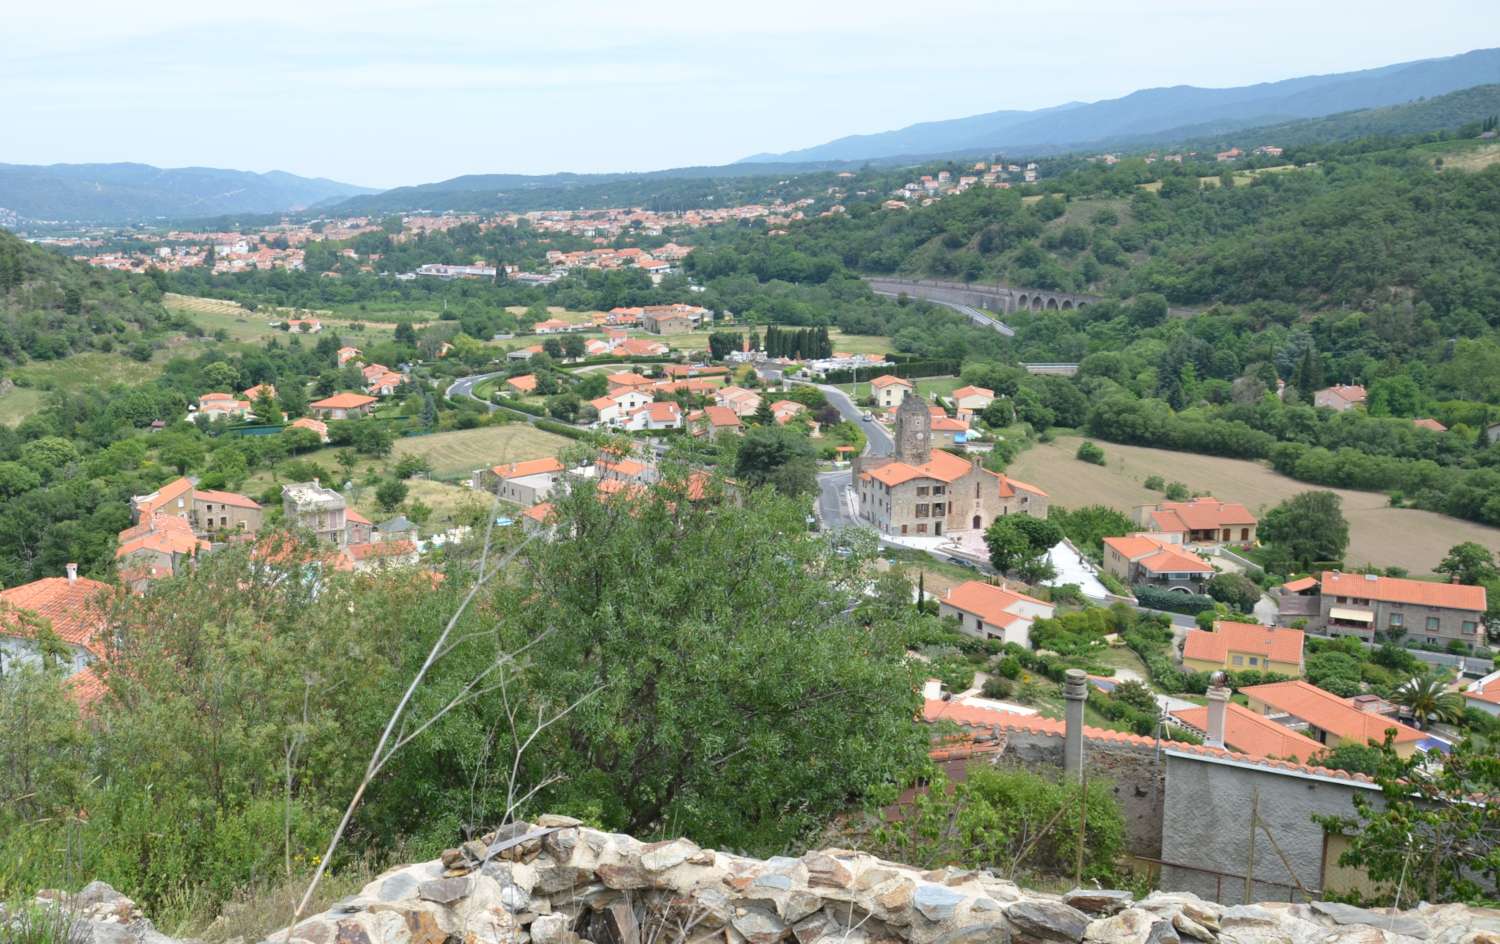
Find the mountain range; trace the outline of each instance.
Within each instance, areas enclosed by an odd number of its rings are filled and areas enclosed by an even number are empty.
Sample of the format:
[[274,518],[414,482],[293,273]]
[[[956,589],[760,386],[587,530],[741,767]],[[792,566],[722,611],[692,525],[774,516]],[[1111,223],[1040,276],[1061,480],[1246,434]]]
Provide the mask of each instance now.
[[837,161],[951,156],[999,151],[1022,152],[1029,156],[1118,143],[1171,143],[1188,138],[1407,102],[1500,81],[1500,49],[1482,49],[1450,57],[1415,61],[1360,71],[1298,78],[1233,88],[1170,87],[1140,90],[1120,98],[1087,103],[1073,103],[1032,111],[1001,111],[950,120],[925,122],[893,131],[844,137],[824,144],[779,154],[757,154],[739,163]]
[[371,189],[320,178],[307,178],[279,171],[264,173],[197,167],[167,169],[134,163],[34,165],[0,164],[0,213],[7,209],[20,218],[38,221],[79,221],[117,224],[162,219],[198,218],[237,213],[269,213],[309,208],[320,203],[375,192]]

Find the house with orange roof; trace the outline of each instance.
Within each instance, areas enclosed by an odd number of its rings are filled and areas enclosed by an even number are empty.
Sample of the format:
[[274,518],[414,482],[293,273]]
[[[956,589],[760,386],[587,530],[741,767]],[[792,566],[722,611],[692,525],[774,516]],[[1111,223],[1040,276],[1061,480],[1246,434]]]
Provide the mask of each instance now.
[[592,400],[588,403],[597,413],[596,425],[602,427],[622,428],[632,413],[654,402],[654,394],[650,388],[620,387],[601,397]]
[[339,491],[322,485],[319,480],[287,484],[282,487],[282,502],[283,518],[289,528],[310,532],[321,542],[341,549],[348,544],[347,502]]
[[1313,396],[1314,407],[1330,409],[1339,412],[1344,412],[1365,404],[1367,397],[1366,388],[1360,385],[1338,384],[1316,391]]
[[545,351],[541,345],[529,345],[508,352],[506,356],[508,360],[517,361],[524,361],[528,360],[534,356],[542,354]]
[[253,406],[254,402],[263,395],[270,397],[274,399],[277,395],[276,387],[273,384],[264,383],[255,385],[242,392],[243,399],[250,402]]
[[550,318],[534,323],[533,332],[539,335],[547,335],[564,333],[586,326],[578,325],[560,319]]
[[972,385],[965,385],[954,390],[951,397],[959,416],[971,415],[982,411],[994,401],[995,397],[993,390]]
[[[1224,730],[1222,734],[1223,746],[1229,750],[1260,757],[1287,759],[1305,763],[1326,750],[1323,745],[1302,733],[1238,704],[1230,702],[1225,704]],[[1175,709],[1170,712],[1172,719],[1195,733],[1205,736],[1209,735],[1208,706]]]
[[898,407],[908,394],[913,393],[915,389],[914,385],[911,381],[892,375],[886,374],[874,378],[870,381],[871,393],[875,401],[876,406],[882,409],[889,409]]
[[346,541],[348,545],[367,544],[374,540],[374,524],[354,508],[346,506],[345,515]]
[[538,381],[533,373],[506,378],[505,384],[511,394],[529,395],[536,392]]
[[961,632],[977,638],[999,640],[1029,647],[1029,631],[1036,619],[1051,619],[1056,609],[1050,604],[1021,593],[972,579],[954,587],[939,601],[939,615],[957,618]]
[[596,475],[601,482],[613,480],[647,485],[653,476],[651,468],[644,463],[626,456],[619,456],[611,458],[601,458],[596,464]]
[[654,306],[644,311],[641,318],[641,327],[649,333],[663,335],[688,333],[694,329],[696,325],[690,314],[671,307],[658,307]]
[[291,333],[314,334],[321,332],[322,328],[321,320],[315,318],[309,318],[305,319],[288,319],[285,323],[288,329]]
[[961,447],[965,445],[970,431],[970,424],[966,419],[950,417],[942,407],[933,404],[929,408],[931,419],[930,426],[934,445],[940,448],[949,447]]
[[625,357],[653,357],[666,355],[670,350],[668,346],[662,342],[636,338],[627,338],[616,343],[611,353]]
[[606,375],[607,390],[610,395],[630,390],[647,391],[653,387],[654,381],[644,376],[634,372],[619,372]]
[[322,443],[327,444],[329,440],[327,424],[319,420],[308,417],[301,417],[289,423],[288,428],[306,429],[316,434]]
[[81,672],[103,655],[108,642],[108,609],[113,597],[113,589],[107,584],[77,575],[77,564],[68,563],[64,577],[48,577],[0,591],[0,676],[14,665],[38,663],[43,655],[37,635],[39,629],[47,628],[66,650],[65,662],[70,674]]
[[621,425],[625,430],[636,431],[674,429],[683,428],[684,416],[681,406],[674,401],[654,401],[628,411]]
[[1487,593],[1485,587],[1336,571],[1321,572],[1315,588],[1305,584],[1305,580],[1280,588],[1278,622],[1305,621],[1308,631],[1335,636],[1351,635],[1368,642],[1379,632],[1431,645],[1446,645],[1456,641],[1472,647],[1486,645],[1485,614],[1487,610]]
[[1017,513],[1045,519],[1049,502],[1047,494],[1038,487],[983,468],[976,459],[970,460],[933,447],[932,413],[919,396],[905,398],[897,411],[894,433],[895,453],[890,456],[854,456],[851,466],[851,479],[859,504],[859,515],[884,534],[931,537],[954,531],[983,529],[999,517]]
[[251,413],[251,403],[228,393],[210,392],[199,397],[195,414],[191,418],[211,421],[218,419],[243,419]]
[[555,506],[550,502],[541,502],[532,506],[522,513],[522,528],[528,533],[547,530],[550,525],[550,520]]
[[192,533],[200,537],[222,536],[233,533],[257,533],[263,521],[263,509],[258,503],[244,495],[225,491],[200,489],[191,478],[181,477],[152,492],[131,498],[132,519],[138,526],[162,517],[179,517],[189,525]]
[[1423,732],[1379,713],[1356,706],[1352,700],[1342,698],[1301,680],[1294,680],[1246,687],[1239,691],[1247,700],[1249,709],[1301,732],[1330,749],[1342,744],[1365,745],[1382,743],[1388,732],[1394,732],[1393,747],[1399,757],[1409,758],[1427,737]]
[[805,413],[807,409],[804,404],[794,401],[784,399],[773,402],[770,407],[776,422],[780,425],[784,425],[800,414]]
[[762,403],[762,399],[760,395],[749,389],[735,385],[727,385],[717,390],[714,395],[716,405],[730,409],[739,417],[743,418],[754,415]]
[[344,420],[368,415],[378,401],[375,397],[351,392],[343,392],[312,402],[308,407],[322,420]]
[[372,363],[361,367],[361,375],[367,384],[368,383],[385,374],[390,372],[390,368],[378,363]]
[[733,410],[723,406],[713,405],[691,413],[686,417],[687,427],[693,436],[706,436],[711,439],[726,433],[739,433],[742,427],[740,420]]
[[1426,417],[1428,418],[1418,418],[1413,420],[1413,425],[1418,428],[1426,429],[1435,432],[1442,433],[1447,432],[1447,427],[1435,418]]
[[413,566],[419,562],[418,547],[410,539],[357,544],[349,544],[343,548],[342,553],[356,572],[368,572],[388,568],[407,566]]
[[351,346],[345,346],[338,349],[336,356],[336,363],[340,368],[351,361],[355,361],[362,357],[363,352],[359,348]]
[[370,379],[367,384],[366,392],[377,397],[392,396],[406,381],[406,376],[402,372],[388,370]]
[[1146,531],[1163,535],[1180,544],[1249,546],[1256,541],[1257,520],[1242,503],[1221,501],[1205,495],[1186,501],[1165,501],[1152,505],[1137,506],[1134,513],[1134,521]]
[[547,499],[565,471],[563,464],[555,457],[544,457],[499,465],[476,471],[471,477],[471,485],[474,489],[492,492],[502,500],[529,507]]
[[157,514],[150,520],[121,532],[115,556],[118,570],[122,578],[133,591],[142,592],[154,581],[182,573],[198,554],[212,550],[212,543],[196,536],[186,520],[175,516]]
[[1492,717],[1500,717],[1500,671],[1495,671],[1469,684],[1462,693],[1466,706],[1477,709]]
[[1299,629],[1277,628],[1231,621],[1214,621],[1212,631],[1193,629],[1188,631],[1182,653],[1184,666],[1193,670],[1209,672],[1221,670],[1241,671],[1255,670],[1297,677],[1303,674],[1304,633]]
[[1182,546],[1157,535],[1145,532],[1126,536],[1110,536],[1103,539],[1103,563],[1105,571],[1130,585],[1142,583],[1190,592],[1200,592],[1205,581],[1214,574],[1214,569],[1206,560]]

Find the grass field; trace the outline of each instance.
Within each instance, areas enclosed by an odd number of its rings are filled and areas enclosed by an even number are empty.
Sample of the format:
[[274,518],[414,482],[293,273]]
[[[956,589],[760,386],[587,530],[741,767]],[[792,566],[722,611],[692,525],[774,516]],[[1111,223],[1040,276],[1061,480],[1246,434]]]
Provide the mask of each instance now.
[[479,468],[498,464],[557,455],[574,444],[572,440],[534,428],[527,424],[519,423],[405,438],[397,441],[393,453],[393,460],[408,455],[419,455],[428,459],[435,477],[447,477],[467,473]]
[[[585,324],[592,323],[594,315],[600,313],[596,311],[572,311],[559,306],[548,306],[547,310],[550,317],[574,324]],[[516,315],[523,315],[528,310],[526,306],[509,306],[505,310]]]
[[[1006,472],[1048,491],[1054,504],[1072,507],[1088,504],[1105,504],[1122,510],[1162,500],[1161,494],[1144,488],[1143,481],[1153,473],[1224,500],[1240,501],[1258,516],[1291,495],[1320,488],[1280,475],[1261,463],[1101,442],[1107,460],[1104,467],[1081,462],[1074,457],[1080,438],[1066,435],[1049,444],[1038,444],[1020,455]],[[1420,510],[1390,508],[1384,494],[1332,488],[1342,499],[1351,537],[1346,564],[1406,567],[1414,575],[1428,575],[1451,546],[1471,540],[1500,553],[1500,529]]]
[[[424,531],[438,530],[470,517],[470,512],[488,505],[492,497],[463,486],[428,480],[413,479],[408,482],[407,503],[419,502],[431,509],[432,515],[424,524]],[[353,503],[356,510],[374,523],[390,518],[392,514],[381,509],[376,501],[374,488],[365,487],[360,489]]]
[[13,427],[42,407],[44,400],[44,393],[36,389],[17,387],[0,397],[0,424]]
[[[233,301],[169,294],[164,296],[163,304],[170,309],[188,313],[199,326],[211,333],[223,329],[233,342],[260,343],[272,337],[287,337],[286,333],[269,325],[269,321],[285,319],[290,313],[285,309],[262,309],[251,313]],[[394,331],[394,323],[353,320],[334,317],[328,312],[319,311],[312,314],[324,322],[325,330],[337,330],[341,336],[353,341],[363,337],[384,339]]]
[[167,352],[159,352],[152,361],[143,363],[117,353],[81,352],[58,360],[33,362],[13,368],[9,375],[18,382],[39,389],[64,389],[81,386],[96,386],[118,383],[130,385],[144,383],[160,374],[161,360]]

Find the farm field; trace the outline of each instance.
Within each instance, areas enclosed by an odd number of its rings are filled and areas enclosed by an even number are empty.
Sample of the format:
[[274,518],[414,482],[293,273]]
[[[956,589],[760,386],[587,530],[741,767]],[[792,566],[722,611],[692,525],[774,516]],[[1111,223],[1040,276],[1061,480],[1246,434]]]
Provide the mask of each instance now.
[[[1081,437],[1064,435],[1052,443],[1033,446],[1014,460],[1007,472],[1048,492],[1054,504],[1070,507],[1102,503],[1123,510],[1161,500],[1161,494],[1144,488],[1143,481],[1152,474],[1183,483],[1191,490],[1208,492],[1223,500],[1241,501],[1258,516],[1292,495],[1321,487],[1293,480],[1255,462],[1101,442],[1107,465],[1097,467],[1074,458]],[[1414,576],[1428,575],[1454,544],[1471,540],[1500,553],[1500,529],[1421,510],[1390,508],[1385,494],[1341,489],[1328,489],[1341,496],[1350,528],[1350,543],[1345,562],[1353,568],[1365,564],[1406,567]]]
[[397,441],[392,454],[392,462],[406,455],[419,455],[425,457],[432,467],[432,475],[440,478],[466,474],[478,468],[511,462],[557,455],[573,444],[573,440],[534,428],[522,422],[404,438]]
[[[273,337],[286,338],[287,334],[269,325],[268,321],[285,319],[290,313],[284,309],[263,309],[252,312],[231,301],[180,295],[168,293],[163,300],[164,307],[190,314],[195,322],[207,332],[224,331],[233,342],[259,343]],[[362,337],[383,338],[394,332],[394,323],[339,319],[324,310],[311,313],[324,322],[325,330],[335,330],[347,340],[357,340]],[[305,336],[304,340],[316,340],[317,335]],[[352,325],[360,325],[356,331]]]
[[37,389],[66,388],[88,385],[97,386],[118,383],[130,385],[143,383],[156,377],[160,372],[162,362],[171,355],[169,351],[158,351],[152,361],[143,363],[118,353],[81,352],[53,361],[35,361],[10,369],[10,376],[20,384]]

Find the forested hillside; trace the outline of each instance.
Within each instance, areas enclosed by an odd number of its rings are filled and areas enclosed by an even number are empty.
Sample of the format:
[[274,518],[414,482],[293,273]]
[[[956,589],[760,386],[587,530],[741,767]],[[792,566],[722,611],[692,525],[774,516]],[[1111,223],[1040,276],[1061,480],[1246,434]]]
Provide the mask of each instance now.
[[27,359],[53,359],[81,351],[126,351],[145,360],[152,353],[147,338],[161,328],[169,316],[160,304],[161,292],[152,280],[99,270],[24,242],[0,229],[0,362],[11,363]]

